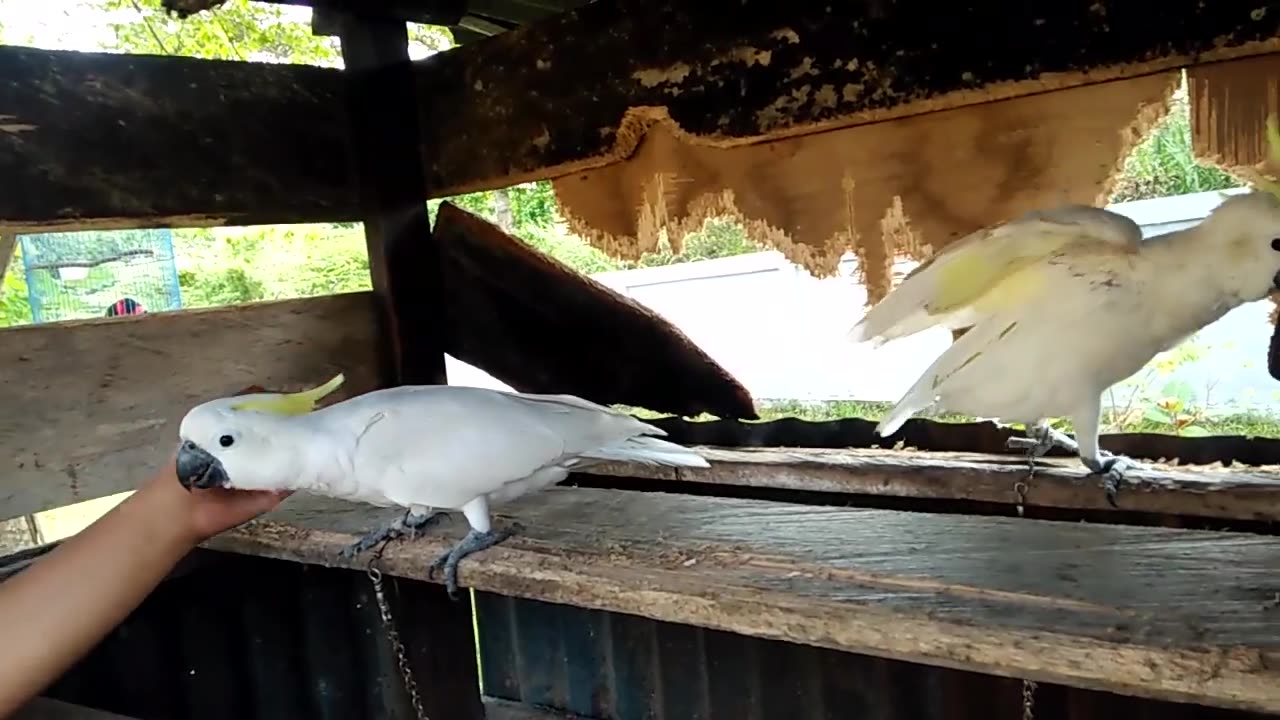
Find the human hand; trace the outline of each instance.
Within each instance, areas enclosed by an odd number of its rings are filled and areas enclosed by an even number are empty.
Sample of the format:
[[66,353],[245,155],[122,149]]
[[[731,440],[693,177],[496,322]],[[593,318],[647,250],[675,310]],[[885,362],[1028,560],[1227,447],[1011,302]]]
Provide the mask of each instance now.
[[177,527],[193,546],[212,537],[242,524],[276,508],[291,492],[232,490],[220,488],[186,490],[177,480],[175,453],[139,492],[148,494],[166,506],[164,512],[177,520]]

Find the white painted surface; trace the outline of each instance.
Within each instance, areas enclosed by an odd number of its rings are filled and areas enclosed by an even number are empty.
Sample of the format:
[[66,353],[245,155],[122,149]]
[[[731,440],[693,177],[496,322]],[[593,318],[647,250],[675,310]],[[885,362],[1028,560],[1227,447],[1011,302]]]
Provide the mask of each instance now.
[[[866,290],[850,276],[855,264],[851,254],[845,257],[838,277],[819,280],[773,251],[663,267],[595,274],[595,279],[638,300],[668,319],[738,378],[759,399],[895,401],[951,342],[947,330],[929,331],[875,348],[847,343],[844,333],[861,317]],[[1212,384],[1209,400],[1218,410],[1246,407],[1280,409],[1280,385],[1267,374],[1265,361],[1270,334],[1270,300],[1239,307],[1202,331],[1192,340],[1206,349],[1200,362],[1183,365],[1171,377],[1187,381],[1201,395]],[[1112,209],[1137,221],[1147,236],[1165,233],[1200,222],[1221,200],[1221,194],[1213,192],[1112,205]],[[449,358],[448,372],[454,384],[507,387],[482,371]],[[899,262],[896,271],[905,274],[915,263]]]

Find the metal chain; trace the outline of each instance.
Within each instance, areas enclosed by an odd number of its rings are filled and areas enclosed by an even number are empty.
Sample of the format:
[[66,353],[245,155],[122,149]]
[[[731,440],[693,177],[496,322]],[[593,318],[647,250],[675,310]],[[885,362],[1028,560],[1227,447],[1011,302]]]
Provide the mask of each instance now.
[[383,590],[381,571],[374,565],[380,560],[387,543],[380,544],[367,565],[367,574],[372,583],[382,622],[396,657],[404,686],[408,694],[417,719],[422,720],[430,720],[424,710],[414,677],[404,648],[395,625],[391,611]]
[[1035,681],[1023,679],[1022,688],[1022,716],[1023,720],[1034,720],[1034,696],[1037,686]]

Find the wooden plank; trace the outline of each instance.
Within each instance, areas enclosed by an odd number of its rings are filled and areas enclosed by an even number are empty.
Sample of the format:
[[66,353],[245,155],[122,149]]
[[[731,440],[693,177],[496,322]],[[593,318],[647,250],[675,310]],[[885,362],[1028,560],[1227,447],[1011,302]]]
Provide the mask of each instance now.
[[[793,2],[598,0],[576,10],[414,63],[421,125],[420,143],[429,197],[444,197],[599,167],[630,155],[653,123],[672,122],[686,141],[726,147],[1229,59],[1262,55],[1279,50],[1280,0],[1189,0],[1011,6],[998,0],[938,6],[927,0],[849,3]],[[352,169],[336,150],[343,142],[341,71],[316,67],[0,47],[0,173],[16,191],[0,195],[0,226],[19,230],[346,221],[359,216]],[[957,42],[954,27],[984,27],[970,42]],[[663,43],[639,43],[620,52],[620,38],[661,37]]]
[[338,371],[346,373],[346,384],[332,397],[345,397],[378,388],[374,327],[375,310],[368,292],[213,309],[149,314],[140,318],[105,319],[27,326],[0,331],[0,417],[0,455],[5,464],[0,480],[0,520],[132,489],[177,445],[177,423],[191,406],[213,397],[230,395],[253,383],[273,388],[294,389],[323,382]]
[[[1032,507],[1109,510],[1100,478],[1093,476],[1075,460],[1041,458],[1033,475],[1024,457],[884,450],[785,448],[699,448],[711,468],[665,468],[632,463],[610,463],[590,468],[591,475],[735,486],[911,498],[980,501]],[[1173,515],[1259,521],[1280,521],[1280,471],[1273,469],[1242,471],[1220,467],[1194,468],[1149,464],[1149,470],[1135,471],[1129,476],[1134,482],[1116,496],[1121,510]]]
[[[501,511],[523,523],[526,532],[462,564],[460,580],[480,590],[890,658],[1154,698],[1272,712],[1280,712],[1280,615],[1275,609],[1280,539],[1258,535],[868,510],[652,493],[556,488],[512,503]],[[336,553],[390,511],[296,495],[272,515],[210,541],[210,548],[329,565],[343,565]],[[424,580],[430,560],[465,530],[453,522],[412,543],[392,543],[383,558],[386,573]]]
[[479,367],[521,392],[574,394],[604,404],[622,404],[689,416],[706,412],[722,417],[757,418],[749,390],[683,333],[653,310],[591,278],[575,272],[486,221],[446,201],[439,206],[434,234],[440,243],[442,280],[447,293],[446,349],[453,357]]
[[311,66],[46,50],[0,46],[0,177],[6,177],[6,191],[0,195],[0,228],[13,232],[82,227],[199,226],[231,224],[346,221],[354,219],[355,189],[347,162],[338,150],[343,142],[340,72]]
[[[576,172],[630,156],[653,123],[673,123],[684,141],[726,147],[1174,69],[1183,66],[1280,51],[1280,2],[1247,0],[1151,0],[1126,2],[1015,4],[994,0],[939,5],[929,0],[833,3],[817,0],[778,3],[765,0],[714,0],[692,3],[681,0],[598,0],[566,13],[430,58],[419,77],[426,146],[437,146],[426,158],[428,183],[435,195],[450,195]],[[956,27],[983,29],[958,38]],[[662,37],[662,43],[627,40]]]
[[17,237],[16,233],[0,233],[0,282],[1,284],[7,272],[14,257],[16,249]]

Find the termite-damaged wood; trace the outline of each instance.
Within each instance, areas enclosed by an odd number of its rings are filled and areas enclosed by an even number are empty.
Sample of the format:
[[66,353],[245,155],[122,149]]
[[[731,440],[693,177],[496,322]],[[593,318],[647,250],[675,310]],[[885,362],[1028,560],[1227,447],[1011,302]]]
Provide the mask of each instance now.
[[[922,453],[917,451],[778,448],[699,448],[711,465],[708,469],[655,467],[632,463],[613,463],[591,467],[588,473],[592,475],[846,494],[990,502],[1034,507],[1109,510],[1099,477],[1090,475],[1076,460],[1040,460],[1033,475],[1024,458],[955,453]],[[1280,471],[1239,472],[1220,468],[1177,468],[1155,465],[1127,475],[1133,482],[1116,499],[1122,510],[1172,515],[1267,521],[1280,520]]]
[[1214,164],[1248,181],[1256,181],[1260,176],[1259,170],[1264,169],[1273,176],[1280,168],[1261,168],[1268,154],[1264,131],[1266,118],[1280,110],[1280,53],[1228,63],[1214,64],[1190,68],[1187,74],[1192,146],[1196,158],[1203,162]]
[[[1275,608],[1280,539],[1257,535],[840,508],[652,493],[555,488],[502,507],[498,523],[519,519],[525,532],[460,564],[460,581],[476,589],[892,658],[1163,699],[1273,712],[1280,711],[1276,665],[1280,650],[1280,617]],[[338,561],[337,551],[392,511],[295,495],[271,516],[209,542],[216,549],[361,569],[366,560]],[[386,573],[423,580],[432,558],[466,530],[460,520],[411,542],[392,543],[383,557]]]
[[[1280,0],[1194,0],[1010,5],[996,0],[938,6],[925,0],[908,0],[891,4],[716,0],[700,3],[600,0],[563,14],[415,63],[428,197],[443,197],[602,166],[631,154],[651,124],[670,118],[690,141],[730,146],[1167,70],[1185,65],[1265,54],[1279,49]],[[0,48],[0,171],[16,192],[0,194],[0,228],[185,226],[358,220],[355,184],[340,148],[344,140],[341,72],[321,67]],[[955,27],[983,27],[983,32],[956,35]],[[661,36],[662,43],[633,41]]]
[[[439,151],[426,157],[429,184],[438,195],[498,187],[525,180],[559,176],[629,156],[650,124],[670,119],[694,142],[728,146],[1172,69],[1192,64],[1280,51],[1280,2],[1249,0],[1011,4],[994,0],[939,5],[925,0],[835,3],[818,1],[715,0],[690,4],[679,0],[599,0],[574,10],[425,60],[420,76],[426,131],[438,139]],[[957,33],[957,28],[982,28],[981,32]]]
[[245,225],[257,223],[342,221],[356,219],[355,187],[343,152],[342,89],[339,71],[299,65],[213,61],[184,58],[56,51],[0,46],[0,177],[5,177],[5,191],[0,194],[0,230],[11,232],[83,226],[102,227]]
[[502,231],[499,227],[448,203],[440,204],[434,232],[441,245],[442,269],[451,315],[468,321],[449,323],[448,350],[454,357],[484,369],[522,392],[568,392],[605,404],[630,404],[693,417],[705,411],[722,417],[757,418],[751,396],[745,387],[672,324],[640,304],[587,277],[574,272]]

